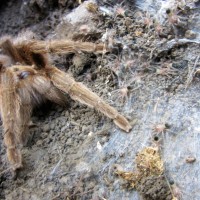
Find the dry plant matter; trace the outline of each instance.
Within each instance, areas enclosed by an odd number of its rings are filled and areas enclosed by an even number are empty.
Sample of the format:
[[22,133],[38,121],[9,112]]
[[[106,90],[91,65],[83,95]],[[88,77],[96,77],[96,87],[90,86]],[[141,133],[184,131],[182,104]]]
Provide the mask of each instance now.
[[125,180],[131,188],[135,188],[140,194],[142,197],[142,199],[149,200],[155,199],[156,200],[169,200],[173,199],[174,200],[176,199],[164,173],[164,163],[160,156],[158,148],[151,147],[147,147],[143,149],[137,154],[135,161],[136,163],[136,170],[133,172],[125,172],[121,170],[117,170],[116,173],[117,174]]
[[124,116],[120,115],[116,110],[105,102],[96,94],[91,91],[81,83],[75,81],[73,77],[53,66],[48,59],[48,53],[75,53],[81,51],[99,53],[103,53],[106,49],[104,44],[97,44],[85,42],[76,42],[63,40],[51,41],[42,41],[26,38],[17,38],[15,39],[7,37],[1,39],[1,48],[4,54],[0,56],[0,110],[3,123],[4,133],[4,140],[7,150],[7,156],[13,170],[15,170],[22,167],[22,158],[20,150],[22,145],[26,143],[28,129],[33,107],[46,99],[50,100],[64,106],[66,98],[64,94],[68,93],[71,98],[89,106],[95,108],[114,121],[116,125],[127,132],[130,132],[131,126]]
[[142,178],[152,176],[158,176],[163,174],[164,170],[164,165],[163,161],[162,161],[157,148],[150,147],[146,147],[148,148],[144,148],[141,152],[140,151],[136,157],[136,164],[137,170],[134,172],[126,172],[117,170],[116,173],[121,177],[127,181],[129,182],[131,187],[136,188],[139,183],[141,182]]

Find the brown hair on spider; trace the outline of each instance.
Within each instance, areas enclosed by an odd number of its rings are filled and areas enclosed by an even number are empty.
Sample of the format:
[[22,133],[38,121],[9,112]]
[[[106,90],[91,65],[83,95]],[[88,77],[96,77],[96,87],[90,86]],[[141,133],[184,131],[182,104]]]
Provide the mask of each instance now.
[[[132,128],[127,119],[114,108],[107,103],[83,84],[75,81],[75,79],[69,74],[55,67],[47,58],[48,53],[76,53],[77,51],[81,51],[99,53],[103,53],[105,49],[105,45],[101,43],[97,44],[88,42],[77,42],[66,40],[44,41],[34,40],[36,39],[21,41],[7,38],[7,39],[1,41],[0,46],[6,56],[0,56],[0,65],[1,69],[0,74],[0,110],[3,123],[4,135],[4,142],[6,147],[7,157],[12,169],[15,171],[23,166],[22,160],[21,147],[27,140],[27,134],[31,118],[33,107],[45,100],[49,100],[61,105],[65,104],[66,99],[65,94],[68,94],[72,99],[88,106],[94,108],[112,120],[118,127],[127,132],[129,132]],[[8,56],[13,62],[9,62]]]

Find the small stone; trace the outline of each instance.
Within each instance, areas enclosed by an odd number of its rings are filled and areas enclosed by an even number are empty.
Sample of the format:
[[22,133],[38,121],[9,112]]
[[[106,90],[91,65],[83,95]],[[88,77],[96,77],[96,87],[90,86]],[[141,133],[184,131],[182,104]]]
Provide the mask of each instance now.
[[69,115],[69,111],[66,111],[64,114],[65,117],[68,117]]
[[95,187],[96,183],[94,182],[90,182],[87,188],[89,189],[93,189]]
[[50,125],[50,128],[51,130],[55,128],[55,123],[53,121]]
[[125,20],[125,25],[128,27],[134,22],[130,19],[132,18],[127,17]]
[[82,132],[87,131],[87,126],[83,125],[82,128]]
[[45,124],[43,127],[43,131],[45,132],[49,132],[50,128],[49,124]]
[[103,136],[101,142],[104,143],[108,141],[108,137],[104,136],[104,138]]
[[55,136],[55,131],[52,130],[51,129],[49,134],[53,136],[54,134]]
[[66,143],[66,144],[71,145],[73,141],[72,138],[69,138]]
[[196,160],[196,158],[194,157],[189,156],[191,157],[186,158],[185,162],[186,160],[186,163],[194,163]]
[[43,141],[42,140],[38,140],[36,144],[38,146],[42,146]]
[[185,33],[185,37],[188,39],[195,39],[197,37],[197,33],[191,30],[187,30]]

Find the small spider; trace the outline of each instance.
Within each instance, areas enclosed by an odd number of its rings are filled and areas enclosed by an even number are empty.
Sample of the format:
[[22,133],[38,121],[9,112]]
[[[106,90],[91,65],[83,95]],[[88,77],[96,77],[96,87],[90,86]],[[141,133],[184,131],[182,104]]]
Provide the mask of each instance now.
[[158,36],[164,35],[163,28],[163,26],[157,21],[156,20],[154,24],[155,34]]
[[129,92],[129,90],[128,86],[125,86],[112,92],[115,96],[116,93],[118,100],[119,98],[119,102],[123,104],[126,102],[127,102],[130,90]]
[[153,129],[153,131],[157,134],[163,133],[168,129],[168,125],[164,123],[159,123],[161,124],[155,124],[152,129]]
[[131,128],[129,122],[112,107],[105,102],[96,94],[91,91],[81,83],[75,81],[73,77],[57,68],[50,63],[48,57],[48,53],[57,53],[61,54],[66,53],[75,53],[79,51],[102,53],[105,49],[105,45],[86,42],[77,42],[65,40],[45,41],[40,41],[30,38],[28,36],[14,39],[9,37],[2,38],[0,46],[4,54],[5,55],[0,56],[0,112],[3,123],[4,135],[4,141],[7,151],[7,157],[14,171],[22,167],[21,146],[26,143],[28,129],[33,107],[39,104],[43,101],[47,99],[64,106],[66,98],[65,93],[68,93],[71,98],[98,110],[108,117],[113,119],[114,123],[122,129],[129,132]]
[[132,95],[130,95],[132,91],[139,89],[142,82],[142,77],[141,75],[136,73],[131,73],[135,76],[127,80],[119,81],[119,89],[117,89],[111,92],[112,95],[115,96],[115,97],[119,103],[123,104],[122,105],[127,102],[129,98]]
[[177,26],[185,26],[185,27],[187,26],[187,22],[188,18],[187,17],[183,17],[178,15],[180,12],[176,10],[178,9],[174,9],[170,10],[172,9],[167,9],[166,12],[167,16],[167,20],[172,27]]
[[178,70],[173,67],[172,68],[172,63],[163,63],[161,66],[156,68],[156,73],[157,75],[166,76],[169,78],[172,76],[173,76],[177,75],[178,71]]
[[117,16],[120,16],[125,17],[125,13],[126,11],[123,7],[119,6],[118,5],[115,9],[115,12]]
[[137,21],[135,22],[139,22],[139,23],[144,25],[146,27],[150,28],[150,27],[153,23],[153,19],[148,11],[142,12],[138,11],[140,12],[136,12],[136,16],[135,14],[136,18]]
[[172,10],[168,9],[166,10],[168,21],[169,23],[174,25],[178,25],[178,24],[180,21],[179,17],[177,12],[176,12]]
[[166,131],[170,128],[170,125],[168,123],[164,122],[160,121],[162,122],[153,123],[152,128],[152,141],[154,146],[160,149],[161,147],[162,149],[163,140],[165,136],[164,133],[165,135]]
[[153,23],[153,21],[149,13],[147,12],[146,12],[144,17],[143,20],[144,25],[148,27],[149,30],[150,27]]
[[178,200],[182,199],[183,193],[179,187],[175,184],[174,183],[171,187],[173,196],[173,199],[171,200]]

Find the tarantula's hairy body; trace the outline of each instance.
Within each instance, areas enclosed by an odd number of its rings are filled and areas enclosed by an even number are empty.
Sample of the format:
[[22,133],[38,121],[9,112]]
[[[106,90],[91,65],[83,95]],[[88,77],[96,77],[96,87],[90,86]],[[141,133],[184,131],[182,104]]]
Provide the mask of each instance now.
[[105,102],[98,96],[81,83],[75,81],[73,77],[50,64],[47,54],[50,53],[65,53],[81,51],[102,53],[105,49],[103,44],[86,43],[69,41],[56,41],[46,42],[34,40],[15,40],[11,38],[4,38],[1,42],[1,47],[5,55],[0,55],[0,110],[3,123],[4,133],[4,140],[7,150],[7,156],[13,170],[18,169],[22,167],[22,159],[20,150],[22,145],[26,143],[28,130],[33,107],[46,99],[57,103],[64,106],[66,98],[65,93],[68,93],[71,98],[89,106],[95,108],[114,121],[115,124],[125,131],[129,132],[131,128],[129,122],[112,107]]

